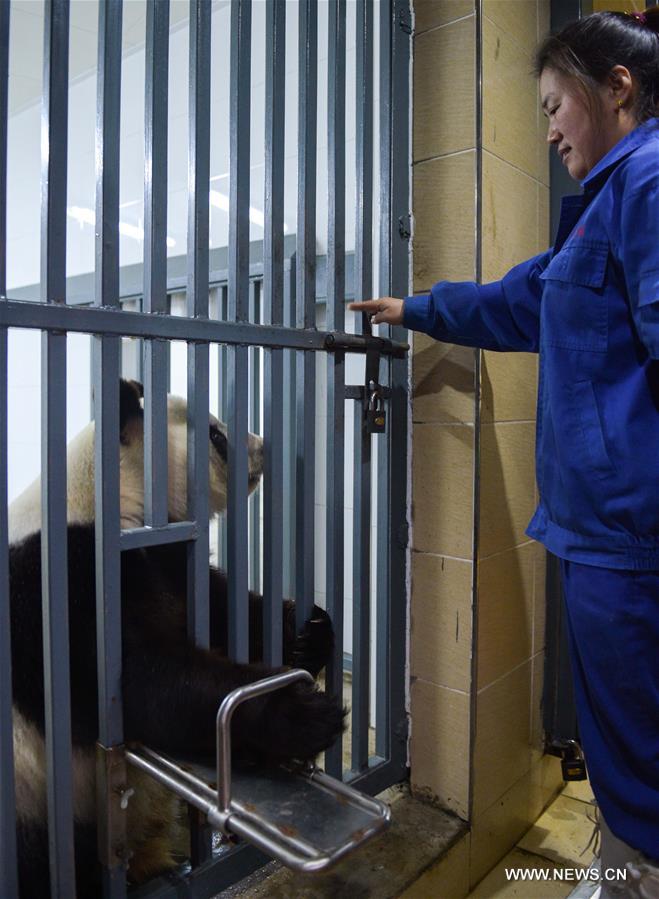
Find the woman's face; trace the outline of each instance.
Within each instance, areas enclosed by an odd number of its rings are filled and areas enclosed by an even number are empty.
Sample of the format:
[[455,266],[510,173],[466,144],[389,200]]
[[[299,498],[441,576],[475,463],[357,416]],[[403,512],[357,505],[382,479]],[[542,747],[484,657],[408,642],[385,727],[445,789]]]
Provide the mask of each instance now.
[[540,95],[543,111],[549,122],[547,141],[556,146],[559,157],[573,179],[582,180],[597,163],[631,128],[625,128],[627,116],[620,110],[609,86],[603,86],[598,89],[600,104],[592,113],[574,81],[556,70],[545,68],[540,77]]

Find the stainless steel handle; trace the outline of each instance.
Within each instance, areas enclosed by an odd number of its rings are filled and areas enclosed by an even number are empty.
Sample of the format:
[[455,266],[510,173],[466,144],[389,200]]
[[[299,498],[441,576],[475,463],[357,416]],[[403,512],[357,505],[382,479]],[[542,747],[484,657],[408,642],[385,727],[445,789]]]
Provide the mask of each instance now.
[[218,807],[220,811],[229,815],[231,795],[231,738],[230,727],[232,717],[237,707],[243,702],[287,686],[297,681],[305,680],[314,685],[314,678],[308,671],[301,669],[293,669],[282,673],[276,674],[233,690],[222,702],[218,710],[216,722],[217,734],[217,773]]

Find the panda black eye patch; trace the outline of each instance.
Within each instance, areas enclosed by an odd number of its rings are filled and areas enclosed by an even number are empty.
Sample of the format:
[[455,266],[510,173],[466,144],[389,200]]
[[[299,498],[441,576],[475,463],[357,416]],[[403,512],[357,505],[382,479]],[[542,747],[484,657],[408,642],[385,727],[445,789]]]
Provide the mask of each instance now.
[[227,460],[227,439],[225,434],[215,425],[210,425],[210,441],[217,451],[221,458],[225,461]]

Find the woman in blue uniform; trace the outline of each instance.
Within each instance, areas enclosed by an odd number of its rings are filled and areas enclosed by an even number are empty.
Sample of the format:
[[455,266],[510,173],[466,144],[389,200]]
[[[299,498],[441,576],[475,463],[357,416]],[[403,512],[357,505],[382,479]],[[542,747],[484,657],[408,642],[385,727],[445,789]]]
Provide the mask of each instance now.
[[510,270],[501,281],[488,284],[438,282],[427,295],[399,299],[387,297],[350,305],[371,315],[372,323],[400,324],[448,342],[494,350],[539,352],[539,383],[536,448],[540,504],[526,532],[560,558],[566,601],[580,730],[592,787],[608,829],[603,827],[603,868],[608,843],[632,858],[659,858],[659,6],[640,14],[598,13],[586,17],[543,41],[535,56],[542,108],[548,120],[548,138],[572,177],[583,185],[583,194],[564,198],[555,246]]

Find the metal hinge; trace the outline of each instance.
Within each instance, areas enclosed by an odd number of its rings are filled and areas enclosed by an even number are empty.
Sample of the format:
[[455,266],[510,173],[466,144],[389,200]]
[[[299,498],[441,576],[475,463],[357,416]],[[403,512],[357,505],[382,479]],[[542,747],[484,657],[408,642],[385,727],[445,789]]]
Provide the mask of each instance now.
[[412,222],[410,213],[406,213],[398,218],[398,228],[399,234],[402,239],[407,240],[411,237],[412,231]]
[[409,736],[409,723],[407,714],[404,714],[392,728],[392,735],[400,742],[406,743]]
[[99,860],[104,867],[111,869],[121,866],[126,866],[131,854],[126,845],[126,822],[128,801],[135,791],[127,785],[127,773],[124,749],[123,745],[105,748],[99,741],[96,745],[96,767],[97,801],[99,811],[98,822],[98,842]]
[[411,35],[413,30],[412,25],[411,11],[410,11],[409,7],[399,9],[398,24],[399,26],[406,34]]

